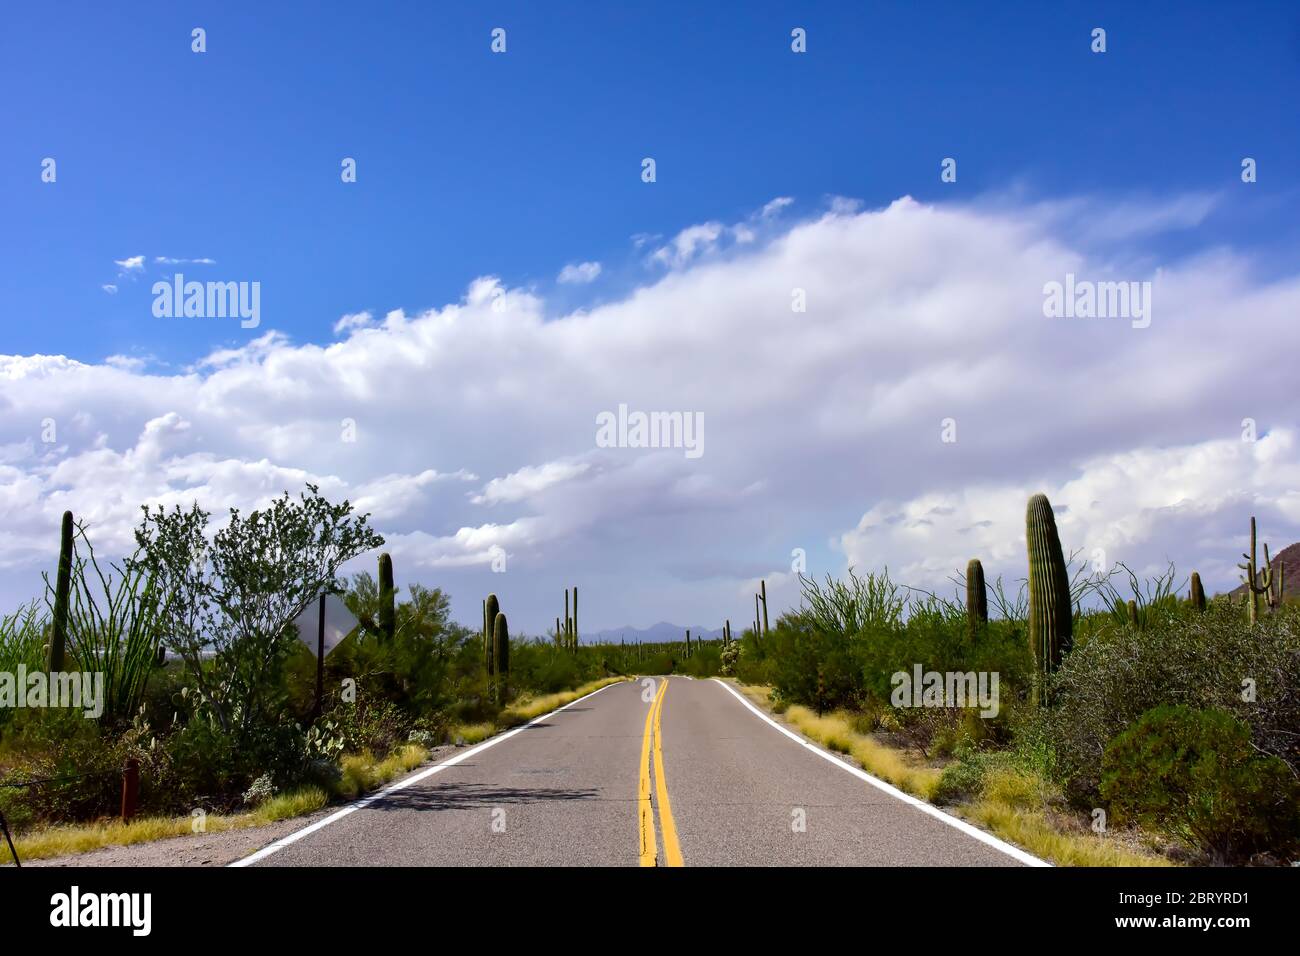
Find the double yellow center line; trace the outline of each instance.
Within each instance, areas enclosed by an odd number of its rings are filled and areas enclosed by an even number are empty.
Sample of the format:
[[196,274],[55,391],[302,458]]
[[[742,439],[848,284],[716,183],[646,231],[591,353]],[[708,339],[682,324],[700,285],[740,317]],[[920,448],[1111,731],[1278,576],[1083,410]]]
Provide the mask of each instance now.
[[661,717],[663,701],[668,685],[668,678],[663,678],[646,717],[641,753],[638,792],[638,813],[640,844],[640,866],[656,866],[658,854],[651,794],[651,758],[653,753],[654,780],[666,865],[680,867],[684,865],[666,784],[662,747]]

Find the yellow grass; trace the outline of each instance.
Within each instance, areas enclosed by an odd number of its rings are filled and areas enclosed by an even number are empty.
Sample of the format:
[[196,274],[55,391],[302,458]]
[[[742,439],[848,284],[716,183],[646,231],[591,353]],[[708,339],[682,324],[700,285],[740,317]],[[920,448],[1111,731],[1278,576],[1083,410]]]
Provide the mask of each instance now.
[[984,826],[1003,839],[1020,846],[1037,856],[1061,866],[1130,866],[1153,867],[1175,865],[1165,857],[1131,848],[1113,839],[1087,831],[1071,832],[1057,824],[1043,806],[1042,783],[1029,775],[1008,770],[990,772],[982,793],[975,801],[960,808],[960,815]]
[[428,758],[428,750],[416,744],[407,744],[378,763],[369,751],[344,757],[341,767],[342,775],[336,787],[337,794],[347,798],[356,798],[369,791],[377,789],[418,766]]
[[472,744],[480,742],[500,731],[532,720],[613,683],[621,682],[630,679],[625,677],[608,677],[588,682],[576,689],[537,696],[524,696],[502,710],[495,723],[491,722],[457,725],[451,732],[451,739],[457,743]]
[[[983,826],[999,837],[1049,862],[1064,866],[1175,866],[1165,857],[1080,828],[1069,818],[1058,817],[1049,810],[1052,788],[1042,779],[1023,771],[1003,768],[990,771],[977,798],[955,809],[956,814]],[[809,738],[831,750],[848,755],[870,774],[927,801],[931,801],[943,770],[924,765],[911,755],[854,730],[850,715],[840,712],[820,716],[806,707],[791,705],[783,712],[787,722]],[[735,685],[756,704],[774,711],[770,687]]]
[[866,771],[906,792],[927,800],[933,795],[942,772],[940,768],[928,767],[904,752],[887,746],[868,736],[855,731],[847,714],[840,712],[819,716],[805,706],[793,705],[784,712],[786,720],[802,733],[831,750],[850,756]]
[[[94,824],[51,827],[18,836],[14,841],[20,860],[26,861],[82,853],[110,846],[125,846],[195,833],[192,817],[146,817],[123,823],[119,820]],[[259,826],[312,812],[328,803],[328,795],[318,787],[306,787],[272,798],[252,812],[231,815],[208,814],[204,820],[204,832],[210,833]],[[0,864],[13,862],[7,846],[0,841]]]
[[[203,821],[203,832],[210,833],[260,826],[313,812],[325,806],[333,796],[351,799],[381,786],[423,763],[428,757],[428,751],[418,745],[408,744],[382,761],[377,761],[368,752],[343,758],[341,779],[330,794],[318,787],[309,786],[274,796],[249,812],[234,814],[207,814]],[[192,817],[144,817],[123,824],[120,820],[89,824],[56,826],[25,833],[14,840],[20,860],[33,860],[80,853],[111,846],[126,846],[194,833]],[[13,862],[7,846],[0,839],[0,864]]]

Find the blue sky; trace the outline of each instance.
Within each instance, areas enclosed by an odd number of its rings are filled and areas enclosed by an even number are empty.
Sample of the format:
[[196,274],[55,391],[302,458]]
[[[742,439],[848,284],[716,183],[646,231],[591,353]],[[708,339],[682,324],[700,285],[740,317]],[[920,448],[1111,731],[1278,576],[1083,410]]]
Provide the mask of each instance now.
[[[0,519],[0,594],[23,597],[63,506],[92,517],[117,542],[144,498],[246,505],[310,476],[331,476],[333,491],[384,504],[378,521],[414,578],[446,584],[467,620],[494,586],[483,548],[496,541],[527,570],[515,596],[531,630],[544,626],[564,585],[594,583],[621,602],[588,602],[591,624],[714,623],[725,605],[742,622],[751,580],[766,574],[779,601],[794,602],[788,554],[803,547],[815,573],[884,562],[933,584],[972,555],[971,528],[1011,575],[1017,566],[1017,506],[980,508],[1042,487],[1075,504],[1080,547],[1104,539],[1113,556],[1156,567],[1169,555],[1230,586],[1237,525],[1252,507],[1286,536],[1300,533],[1292,458],[1294,377],[1285,364],[1299,240],[1300,8],[1288,3],[852,3],[532,4],[69,4],[8,9],[0,42],[4,135],[0,142],[0,279],[7,378],[0,376]],[[1166,275],[1165,309],[1145,338],[1098,330],[1041,332],[1036,288],[1074,267],[1136,279]],[[706,412],[711,452],[693,464],[652,455],[614,460],[591,449],[592,413],[623,402]],[[153,317],[151,284],[180,270],[189,278],[261,282],[261,325]],[[795,285],[816,285],[803,339],[756,315]],[[972,430],[957,453],[909,443],[953,409]],[[489,275],[522,325],[497,328],[471,284]],[[363,422],[360,444],[340,450],[331,435],[344,415]],[[1274,445],[1227,446],[1248,414]],[[599,262],[593,282],[559,283],[562,268]],[[62,423],[55,449],[35,435],[46,416]],[[358,182],[340,182],[342,158],[357,160]],[[1245,156],[1258,161],[1258,183],[1240,182]],[[807,54],[790,51],[792,28],[807,30]],[[944,157],[957,159],[957,183],[939,181]],[[1177,479],[1206,455],[1202,484]],[[41,182],[42,158],[57,160],[57,183]],[[1107,30],[1105,54],[1090,52],[1092,28]],[[507,30],[507,53],[490,52],[495,27]],[[642,158],[656,159],[657,182],[641,182]],[[191,52],[193,27],[206,29],[207,52]]]
[[[488,4],[136,4],[124,9],[87,3],[8,10],[3,52],[8,98],[0,173],[7,352],[59,352],[84,360],[141,352],[184,363],[234,336],[198,323],[160,328],[150,320],[148,282],[122,282],[112,299],[100,287],[115,280],[114,261],[137,255],[216,259],[201,278],[251,277],[263,282],[263,321],[300,339],[326,341],[333,316],[365,309],[420,308],[455,300],[470,277],[490,271],[513,283],[548,282],[569,259],[604,261],[617,288],[634,233],[673,233],[690,221],[735,217],[777,194],[808,202],[836,193],[879,205],[905,194],[930,201],[1021,187],[1035,194],[1216,190],[1233,184],[1243,152],[1258,159],[1262,173],[1254,199],[1283,204],[1267,213],[1239,210],[1215,224],[1225,238],[1262,245],[1296,242],[1296,79],[1300,69],[1300,17],[1293,4],[970,3]],[[39,161],[49,155],[59,161],[57,189],[39,182]],[[348,155],[360,164],[357,184],[341,185],[338,163]],[[659,180],[649,189],[638,177],[643,156],[656,157]],[[208,30],[208,53],[191,53],[189,32],[197,24]],[[938,161],[958,158],[958,183],[939,183]],[[791,54],[789,30],[807,28],[809,54]],[[1107,28],[1108,52],[1089,52],[1093,26]],[[490,53],[489,32],[507,29],[507,54]]]

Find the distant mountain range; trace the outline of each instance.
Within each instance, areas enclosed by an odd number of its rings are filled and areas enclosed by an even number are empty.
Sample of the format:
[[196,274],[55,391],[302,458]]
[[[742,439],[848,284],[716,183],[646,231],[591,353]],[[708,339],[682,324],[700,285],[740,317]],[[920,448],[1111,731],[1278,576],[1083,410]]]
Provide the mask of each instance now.
[[[630,625],[618,628],[605,629],[594,633],[582,633],[581,638],[582,643],[618,643],[621,639],[631,644],[638,640],[644,643],[660,643],[684,641],[687,627],[665,622],[658,622],[646,628],[637,628]],[[722,635],[722,628],[705,629],[698,626],[689,626],[692,639],[703,636],[706,640],[720,639]]]

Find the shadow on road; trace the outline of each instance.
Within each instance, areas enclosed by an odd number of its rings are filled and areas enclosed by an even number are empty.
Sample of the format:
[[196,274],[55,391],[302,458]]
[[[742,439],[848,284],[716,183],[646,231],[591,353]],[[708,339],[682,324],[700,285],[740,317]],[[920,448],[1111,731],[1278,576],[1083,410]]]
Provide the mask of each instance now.
[[560,801],[589,800],[598,798],[598,791],[590,788],[526,788],[495,786],[471,783],[448,783],[436,787],[404,790],[392,794],[372,805],[371,809],[386,810],[459,810],[498,806],[504,804],[541,804]]

